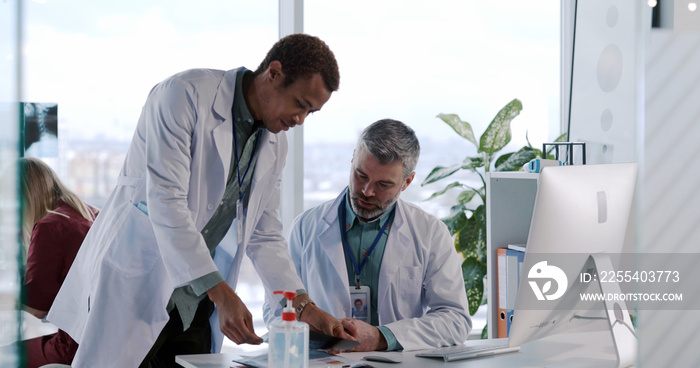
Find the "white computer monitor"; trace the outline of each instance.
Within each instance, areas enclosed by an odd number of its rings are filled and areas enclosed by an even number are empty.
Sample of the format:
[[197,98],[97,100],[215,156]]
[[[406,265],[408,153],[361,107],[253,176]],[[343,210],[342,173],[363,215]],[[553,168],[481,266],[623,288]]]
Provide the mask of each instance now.
[[[637,168],[635,163],[619,164],[583,165],[548,167],[541,172],[530,227],[509,339],[513,346],[554,334],[579,329],[586,324],[598,321],[598,327],[612,328],[614,341],[617,328],[621,340],[615,342],[620,366],[625,366],[630,359],[634,359],[636,343],[628,340],[634,337],[633,328],[624,303],[585,302],[580,300],[580,293],[597,291],[601,284],[581,279],[581,273],[610,272],[616,267],[622,253],[635,191]],[[615,292],[619,291],[613,283],[601,286]],[[634,347],[624,346],[634,343]]]

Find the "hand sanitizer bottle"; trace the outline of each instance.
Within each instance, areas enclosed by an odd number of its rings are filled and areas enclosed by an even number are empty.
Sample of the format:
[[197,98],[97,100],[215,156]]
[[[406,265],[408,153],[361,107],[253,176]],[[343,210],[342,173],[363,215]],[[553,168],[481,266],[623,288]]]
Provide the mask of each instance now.
[[282,319],[271,323],[268,328],[269,332],[268,339],[269,344],[268,353],[268,367],[283,368],[308,368],[309,364],[309,328],[308,324],[296,320],[296,314],[291,302],[296,296],[296,292],[292,291],[275,291],[274,294],[283,294],[287,300],[287,304],[282,313]]

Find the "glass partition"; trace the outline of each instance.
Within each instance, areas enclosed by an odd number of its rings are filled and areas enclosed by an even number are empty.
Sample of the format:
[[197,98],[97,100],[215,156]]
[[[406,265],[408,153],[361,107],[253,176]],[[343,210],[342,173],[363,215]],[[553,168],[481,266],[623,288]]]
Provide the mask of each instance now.
[[18,303],[20,253],[19,238],[19,208],[16,192],[16,160],[18,156],[19,136],[17,120],[19,88],[19,66],[22,58],[18,51],[20,42],[21,1],[12,0],[0,2],[0,76],[3,81],[0,85],[0,124],[2,131],[0,135],[0,366],[9,367],[22,365],[19,359],[21,355],[6,346],[19,339],[20,313],[16,307]]

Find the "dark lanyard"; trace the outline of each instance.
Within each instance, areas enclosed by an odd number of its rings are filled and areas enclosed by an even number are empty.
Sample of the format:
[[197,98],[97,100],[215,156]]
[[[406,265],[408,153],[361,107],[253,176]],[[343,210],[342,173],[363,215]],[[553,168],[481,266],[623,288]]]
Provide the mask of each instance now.
[[360,283],[360,273],[373,250],[375,248],[384,232],[389,230],[389,227],[393,220],[396,211],[396,207],[393,208],[389,216],[382,227],[380,229],[373,243],[362,260],[359,267],[358,266],[354,257],[349,247],[347,240],[347,236],[345,227],[346,221],[346,214],[347,206],[344,202],[341,206],[340,216],[341,216],[339,224],[340,224],[341,239],[344,247],[354,267],[356,274],[356,288],[359,289]]
[[249,163],[244,173],[243,178],[241,178],[240,171],[240,160],[238,154],[237,145],[236,124],[234,120],[233,125],[234,151],[236,162],[237,177],[239,186],[239,201],[243,202],[243,197],[242,186],[246,176],[251,166],[253,158],[254,158],[258,143],[260,140],[260,136],[262,129],[258,130],[254,147],[249,160]]

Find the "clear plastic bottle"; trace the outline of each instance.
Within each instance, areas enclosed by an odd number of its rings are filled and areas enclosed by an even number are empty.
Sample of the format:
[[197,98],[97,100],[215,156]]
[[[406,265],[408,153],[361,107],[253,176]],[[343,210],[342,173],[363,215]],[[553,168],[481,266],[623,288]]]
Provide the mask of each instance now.
[[296,320],[296,314],[291,302],[296,296],[296,292],[292,291],[275,291],[274,294],[283,294],[287,301],[287,305],[284,309],[282,315],[282,319],[271,323],[268,328],[269,332],[268,337],[269,348],[268,349],[268,367],[273,368],[308,368],[309,364],[309,328],[308,324]]

